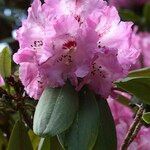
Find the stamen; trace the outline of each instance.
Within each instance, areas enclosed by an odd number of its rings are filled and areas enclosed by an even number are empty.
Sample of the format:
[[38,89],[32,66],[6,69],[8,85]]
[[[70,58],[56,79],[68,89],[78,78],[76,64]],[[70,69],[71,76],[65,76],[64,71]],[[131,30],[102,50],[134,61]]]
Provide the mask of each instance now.
[[93,76],[98,75],[103,78],[106,78],[104,70],[103,71],[102,66],[99,66],[95,63],[92,64],[92,68],[91,75]]
[[70,40],[70,41],[64,43],[62,47],[62,49],[67,50],[67,52],[65,51],[64,53],[66,54],[62,54],[57,60],[58,64],[60,62],[62,62],[66,65],[70,65],[73,61],[72,58],[72,54],[74,51],[77,45],[75,41],[74,40]]
[[35,51],[38,47],[39,49],[42,45],[43,47],[43,41],[39,40],[35,41],[34,41],[32,45],[31,43],[31,46]]
[[62,49],[69,49],[70,50],[76,47],[76,45],[77,45],[75,41],[70,41],[68,42],[63,44]]

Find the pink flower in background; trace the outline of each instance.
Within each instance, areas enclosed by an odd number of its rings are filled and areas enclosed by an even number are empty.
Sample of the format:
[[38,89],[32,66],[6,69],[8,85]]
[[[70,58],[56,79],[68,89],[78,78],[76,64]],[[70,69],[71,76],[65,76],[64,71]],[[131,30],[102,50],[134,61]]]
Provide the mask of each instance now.
[[4,85],[4,81],[1,75],[0,76],[0,86],[3,86]]
[[142,55],[141,57],[143,58],[142,62],[143,60],[142,64],[143,62],[143,66],[148,67],[150,67],[150,33],[146,32],[143,32],[142,34],[142,32],[139,34],[140,38],[140,44],[142,52],[141,56]]
[[141,52],[141,54],[138,60],[131,68],[131,70],[137,69],[145,67],[150,67],[150,33],[148,32],[140,32],[135,34],[134,43],[136,45],[137,49],[139,49]]
[[[132,37],[132,43],[135,45],[133,46],[137,48],[135,49],[138,49],[142,54],[142,49],[140,43],[141,38],[140,37],[138,33],[138,27],[136,26],[135,25],[133,30]],[[131,70],[133,70],[138,69],[142,67],[141,64],[140,59],[142,58],[140,56],[142,55],[140,55],[138,59],[135,64],[132,65],[130,69]]]
[[41,4],[40,0],[35,0],[28,11],[28,18],[22,23],[22,27],[17,32],[17,38],[20,45],[20,49],[14,56],[14,61],[20,65],[20,78],[28,94],[36,99],[38,99],[43,91],[47,87],[59,87],[64,85],[67,80],[70,80],[73,85],[79,90],[86,84],[96,92],[104,97],[108,97],[111,93],[111,89],[114,81],[123,77],[126,76],[131,65],[134,64],[139,55],[139,51],[135,46],[133,42],[133,36],[131,28],[133,23],[129,22],[122,22],[115,7],[108,6],[106,2],[102,0],[89,0],[85,1],[63,0],[58,1],[46,0],[44,4]]
[[[124,106],[118,102],[110,98],[108,99],[109,105],[110,107],[113,115],[116,127],[118,143],[118,149],[120,149],[122,143],[126,135],[131,124],[133,120],[133,113],[129,108]],[[137,136],[131,144],[128,149],[129,150],[149,150],[150,145],[149,141],[150,137],[150,128],[147,128],[143,126],[139,132]]]
[[[118,143],[118,149],[120,149],[122,143],[127,133],[130,126],[133,121],[133,113],[130,109],[126,107],[114,100],[110,98],[109,97],[108,101],[115,121],[117,133]],[[150,34],[147,32],[143,32],[137,33],[137,29],[136,27],[133,33],[132,38],[134,42],[134,46],[141,51],[141,54],[136,64],[132,65],[131,70],[138,69],[144,67],[150,67]],[[128,149],[131,150],[149,150],[150,145],[148,140],[150,137],[150,129],[143,126],[137,136],[131,144]],[[131,97],[128,93],[128,95],[124,95],[127,93],[120,92],[119,94],[125,96],[123,97],[128,97],[126,98],[131,99]]]

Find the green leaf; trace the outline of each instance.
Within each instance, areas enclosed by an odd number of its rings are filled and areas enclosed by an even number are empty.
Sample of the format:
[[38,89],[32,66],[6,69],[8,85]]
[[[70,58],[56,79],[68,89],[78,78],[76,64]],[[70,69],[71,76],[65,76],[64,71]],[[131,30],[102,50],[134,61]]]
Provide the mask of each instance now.
[[32,130],[29,130],[28,133],[33,147],[33,150],[37,150],[40,140],[40,137],[34,134]]
[[51,150],[51,148],[50,137],[48,136],[45,138],[41,138],[39,145],[38,150]]
[[146,112],[148,113],[144,113],[142,117],[143,120],[148,124],[150,124],[150,112]]
[[57,138],[57,136],[53,137],[51,137],[51,150],[62,150],[62,148]]
[[117,81],[116,84],[118,87],[123,89],[128,92],[131,93],[139,99],[145,103],[150,105],[150,78],[148,77],[128,77],[120,81]]
[[10,50],[7,46],[6,48],[4,48],[0,54],[0,74],[4,77],[9,77],[11,74],[11,55]]
[[148,4],[146,4],[144,8],[144,12],[143,13],[146,25],[148,25],[149,27],[150,23],[150,15],[149,17],[150,13],[150,3]]
[[58,141],[56,135],[55,137],[51,137],[47,136],[46,138],[41,138],[39,145],[38,150],[62,150],[62,149]]
[[150,77],[150,67],[145,67],[147,68],[144,68],[132,71],[129,73],[128,77]]
[[80,100],[79,109],[76,117],[70,129],[63,133],[59,135],[58,136],[60,142],[63,148],[67,150],[92,150],[93,147],[96,141],[98,133],[99,121],[99,112],[97,103],[94,95],[91,91],[87,90],[83,90],[85,91],[80,92]]
[[[139,104],[139,106],[142,102],[140,99],[135,96],[132,96],[131,100],[130,98],[130,105],[134,105],[132,106]],[[129,106],[129,105],[128,104],[128,106]]]
[[17,121],[16,124],[15,124],[13,129],[11,135],[8,146],[7,150],[33,150],[31,142],[25,127],[23,123],[21,121]]
[[34,123],[33,128],[35,133],[41,136],[49,135],[53,136],[62,132],[69,128],[73,121],[76,114],[76,112],[78,108],[78,94],[70,84],[66,84],[65,86],[60,89],[61,88],[57,88],[51,89],[53,88],[47,88],[43,93],[37,105],[34,117]]
[[99,107],[100,115],[99,126],[98,137],[95,145],[93,150],[117,150],[117,141],[115,125],[111,112],[111,111],[107,102],[107,101],[99,97],[97,97],[97,99]]
[[128,107],[130,102],[129,99],[128,99],[122,95],[118,95],[118,98],[116,100],[120,103]]

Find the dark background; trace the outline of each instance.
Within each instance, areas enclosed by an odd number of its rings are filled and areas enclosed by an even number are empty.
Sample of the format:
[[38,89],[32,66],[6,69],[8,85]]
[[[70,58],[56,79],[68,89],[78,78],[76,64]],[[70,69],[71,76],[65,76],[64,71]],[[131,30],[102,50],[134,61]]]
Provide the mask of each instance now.
[[26,18],[27,14],[27,8],[30,6],[31,0],[0,0],[0,43],[8,43],[11,48],[12,48],[13,52],[17,51],[18,47],[19,47],[17,41],[15,41],[12,37],[12,31],[16,29],[21,26],[21,20]]

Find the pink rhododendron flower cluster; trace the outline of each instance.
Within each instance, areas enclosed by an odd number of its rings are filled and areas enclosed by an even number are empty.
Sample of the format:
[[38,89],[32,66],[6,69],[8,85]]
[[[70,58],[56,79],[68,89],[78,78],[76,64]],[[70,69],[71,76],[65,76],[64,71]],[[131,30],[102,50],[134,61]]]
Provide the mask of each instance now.
[[141,53],[143,60],[142,58],[143,63],[142,61],[143,64],[143,67],[150,67],[150,33],[146,32],[143,32],[142,34],[142,32],[139,34],[140,38],[140,44],[142,52],[142,55]]
[[4,85],[4,81],[1,75],[0,76],[0,86],[3,86]]
[[[121,145],[122,144],[130,126],[133,120],[133,114],[131,110],[127,107],[124,106],[118,102],[110,98],[109,97],[108,101],[113,115],[116,127],[117,133],[118,145],[118,149],[120,149]],[[142,127],[138,134],[134,140],[128,148],[128,150],[149,150],[150,146],[150,141],[149,143],[150,135],[150,128]]]
[[138,60],[131,68],[131,70],[137,69],[145,67],[150,67],[150,33],[148,32],[139,32],[141,33],[136,33],[135,36],[134,40],[135,39],[136,39],[134,43],[135,43],[136,47],[141,51],[141,54]]
[[150,0],[109,0],[109,4],[117,7],[127,8],[131,8],[135,6],[135,7],[138,6],[144,5],[146,3],[150,2]]
[[111,89],[114,81],[127,75],[131,65],[135,63],[140,51],[135,46],[133,42],[134,40],[134,34],[131,28],[133,23],[129,22],[122,22],[115,7],[110,7],[104,0],[85,0],[87,1],[79,0],[45,0],[45,4],[41,4],[40,0],[35,0],[29,9],[27,19],[23,21],[22,26],[17,32],[17,38],[20,45],[20,49],[14,56],[14,61],[20,65],[20,78],[28,94],[38,100],[45,87],[59,87],[64,85],[67,80],[70,80],[72,84],[76,87],[76,90],[80,90],[82,86],[87,85],[97,93],[102,95],[103,97],[107,97],[111,93]]

